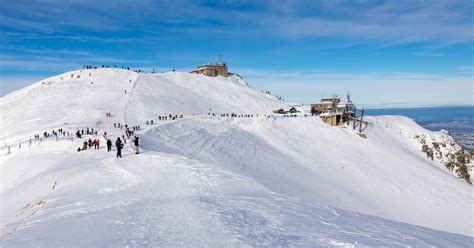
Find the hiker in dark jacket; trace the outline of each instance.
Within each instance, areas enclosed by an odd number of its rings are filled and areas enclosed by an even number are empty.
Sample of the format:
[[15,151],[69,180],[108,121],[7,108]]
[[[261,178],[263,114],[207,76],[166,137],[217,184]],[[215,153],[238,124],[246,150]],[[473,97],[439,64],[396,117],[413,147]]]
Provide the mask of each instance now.
[[139,137],[135,136],[133,141],[134,143],[135,150],[135,154],[139,154]]
[[110,152],[111,151],[112,143],[112,142],[109,138],[107,141],[107,151]]
[[117,137],[117,139],[115,143],[117,151],[117,153],[116,157],[118,158],[118,157],[122,158],[121,151],[123,147],[122,141],[121,141],[119,137]]

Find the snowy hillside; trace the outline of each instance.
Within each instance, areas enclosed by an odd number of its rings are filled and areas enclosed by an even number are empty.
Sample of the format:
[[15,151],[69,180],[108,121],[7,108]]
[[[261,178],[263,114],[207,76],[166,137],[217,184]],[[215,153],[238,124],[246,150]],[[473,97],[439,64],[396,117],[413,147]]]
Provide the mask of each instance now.
[[219,76],[215,78],[205,76],[179,72],[159,74],[143,74],[133,93],[126,111],[126,121],[132,123],[143,122],[145,117],[155,117],[161,114],[194,114],[199,115],[211,113],[265,114],[282,107],[289,107],[286,103],[279,101],[271,95],[265,94],[246,85],[234,77],[227,79]]
[[[473,243],[472,186],[459,178],[439,161],[428,159],[417,136],[429,137],[433,140],[447,139],[446,134],[427,131],[408,118],[396,116],[367,117],[369,124],[364,131],[368,138],[361,138],[350,128],[328,126],[317,117],[301,115],[293,118],[265,117],[273,110],[290,105],[232,78],[214,78],[185,73],[146,74],[114,69],[96,69],[70,72],[41,81],[0,99],[1,118],[0,145],[9,145],[11,153],[7,155],[5,148],[0,150],[1,181],[0,240],[2,246],[155,246],[235,246],[256,245],[275,246],[298,245],[329,246],[414,246],[467,247]],[[76,151],[84,140],[66,136],[23,143],[19,150],[18,140],[30,139],[34,135],[61,128],[74,133],[77,129],[94,128],[101,136],[86,135],[84,139],[101,138],[102,149],[96,150]],[[128,139],[122,159],[115,158],[115,149],[108,153],[103,147],[106,137],[114,140],[124,132],[113,123],[140,125],[141,154],[135,155]],[[158,120],[159,115],[184,115],[174,120]],[[248,117],[224,117],[220,115],[232,113]],[[155,125],[145,125],[145,121],[153,120]]]
[[[207,163],[218,164],[225,168],[248,176],[261,183],[273,191],[301,199],[366,213],[400,221],[458,233],[469,234],[472,226],[471,222],[463,221],[466,216],[470,216],[472,201],[472,186],[455,177],[440,164],[427,160],[421,152],[419,143],[414,139],[409,139],[410,135],[428,132],[405,117],[387,117],[369,118],[370,125],[366,130],[367,140],[357,136],[353,130],[340,128],[329,127],[317,117],[276,119],[258,118],[247,119],[211,118],[189,119],[167,124],[151,129],[143,135],[145,149],[169,153],[175,153]],[[443,218],[433,218],[433,216],[449,216],[449,221]],[[392,127],[387,127],[385,123],[391,123]]]
[[125,90],[131,90],[139,74],[132,71],[108,69],[99,69],[67,72],[58,76],[45,79],[25,88],[7,95],[0,99],[1,121],[0,139],[8,142],[12,137],[12,141],[19,141],[15,138],[30,137],[37,133],[59,127],[72,129],[90,126],[105,127],[102,119],[106,111],[115,114],[118,119],[123,118],[123,112],[129,100],[130,94],[124,94]]
[[39,131],[59,127],[81,128],[93,125],[99,128],[104,128],[102,117],[107,112],[113,113],[115,122],[124,122],[125,110],[128,122],[143,122],[147,118],[155,117],[161,114],[205,114],[209,112],[268,113],[275,109],[288,106],[286,103],[279,101],[274,97],[263,93],[246,85],[234,77],[228,79],[220,77],[212,78],[200,75],[178,72],[159,74],[139,74],[132,71],[116,69],[77,70],[42,80],[30,86],[2,97],[0,101],[2,128],[0,132],[0,139],[28,137]]

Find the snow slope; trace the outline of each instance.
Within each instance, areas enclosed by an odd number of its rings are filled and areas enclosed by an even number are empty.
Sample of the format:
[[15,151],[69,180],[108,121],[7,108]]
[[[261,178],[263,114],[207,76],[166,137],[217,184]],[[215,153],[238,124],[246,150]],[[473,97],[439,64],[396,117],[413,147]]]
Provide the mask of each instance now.
[[[420,144],[409,135],[428,132],[405,117],[372,117],[368,119],[371,124],[365,131],[369,138],[365,139],[360,137],[350,128],[330,128],[317,117],[279,119],[257,118],[246,119],[212,118],[189,119],[163,125],[148,131],[143,137],[143,144],[146,149],[163,152],[179,154],[208,163],[218,164],[227,169],[249,176],[275,192],[317,203],[322,203],[408,223],[415,224],[442,230],[471,235],[472,222],[466,221],[466,217],[472,217],[472,186],[454,176],[440,164],[427,160],[420,151]],[[392,126],[385,125],[389,120]]]
[[[334,128],[322,123],[318,117],[266,118],[262,115],[289,105],[233,79],[213,78],[185,73],[143,74],[117,69],[99,69],[70,72],[44,80],[0,99],[1,117],[0,143],[14,144],[19,140],[47,130],[62,128],[71,131],[88,127],[107,132],[112,140],[124,133],[112,125],[117,122],[145,127],[139,133],[144,151],[139,155],[133,155],[128,141],[122,160],[102,149],[76,152],[83,140],[47,140],[12,149],[11,154],[0,157],[1,175],[0,244],[5,247],[30,245],[41,246],[225,246],[292,246],[301,245],[324,246],[417,246],[464,247],[472,245],[472,186],[456,177],[438,162],[429,160],[420,151],[420,143],[413,137],[418,134],[434,136],[444,135],[425,130],[409,119],[402,117],[368,117],[369,125],[365,130],[368,139],[360,138],[351,128]],[[156,115],[185,113],[185,118],[172,121],[157,121]],[[219,117],[220,113],[260,114],[258,118],[239,118]],[[144,122],[153,118],[156,124],[148,127]],[[217,116],[207,116],[210,108]],[[105,112],[111,112],[114,117],[105,117]]]
[[127,108],[126,117],[128,122],[134,123],[143,122],[145,117],[154,117],[164,114],[192,114],[199,115],[211,113],[232,113],[259,114],[270,113],[274,110],[283,107],[287,108],[289,104],[279,101],[275,97],[263,93],[244,84],[235,78],[224,78],[220,76],[215,78],[206,76],[179,72],[171,72],[173,73],[155,74],[146,74],[142,75],[140,81],[134,91]]
[[[3,206],[0,214],[2,221],[2,247],[15,247],[28,245],[53,247],[76,246],[215,246],[294,246],[298,245],[313,246],[422,246],[434,245],[440,247],[469,246],[472,238],[401,223],[309,202],[276,193],[248,177],[225,169],[217,165],[207,164],[169,153],[147,152],[139,156],[133,156],[127,146],[123,159],[116,159],[104,150],[94,151],[72,152],[77,144],[64,141],[48,145],[32,146],[27,153],[18,152],[1,158],[2,165],[12,165],[3,169],[2,182],[7,186],[2,189]],[[24,161],[36,161],[32,172],[32,164]]]
[[15,141],[19,138],[30,137],[37,133],[59,127],[74,129],[78,127],[82,128],[93,125],[103,129],[102,118],[106,112],[112,112],[116,117],[117,122],[123,120],[124,110],[129,100],[130,94],[124,94],[125,89],[130,92],[139,74],[132,71],[115,69],[99,69],[95,70],[82,70],[69,72],[42,80],[22,89],[0,98],[1,119],[0,140],[8,142]]

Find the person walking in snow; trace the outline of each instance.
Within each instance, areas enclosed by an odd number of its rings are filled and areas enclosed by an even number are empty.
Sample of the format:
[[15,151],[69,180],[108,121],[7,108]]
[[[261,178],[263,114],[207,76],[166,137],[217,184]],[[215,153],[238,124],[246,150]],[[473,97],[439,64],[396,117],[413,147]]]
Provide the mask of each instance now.
[[110,152],[111,151],[112,143],[112,142],[109,138],[106,143],[107,145],[107,151]]
[[83,142],[83,146],[82,150],[87,150],[88,142],[86,140]]
[[119,157],[122,158],[121,151],[123,147],[122,140],[121,142],[120,137],[117,137],[117,139],[115,143],[117,151],[117,153],[116,157],[119,158]]
[[90,139],[89,138],[88,143],[89,148],[93,147],[92,146],[92,140]]
[[138,136],[134,136],[134,140],[135,154],[139,154],[139,138]]

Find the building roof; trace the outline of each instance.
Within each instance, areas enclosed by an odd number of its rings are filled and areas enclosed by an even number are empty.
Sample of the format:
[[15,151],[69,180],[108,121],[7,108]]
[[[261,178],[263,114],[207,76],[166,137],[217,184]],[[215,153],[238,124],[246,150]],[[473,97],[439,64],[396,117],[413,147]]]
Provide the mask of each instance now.
[[198,70],[200,68],[212,68],[221,67],[225,67],[226,65],[225,63],[221,63],[215,64],[209,63],[211,64],[199,65],[197,66]]

